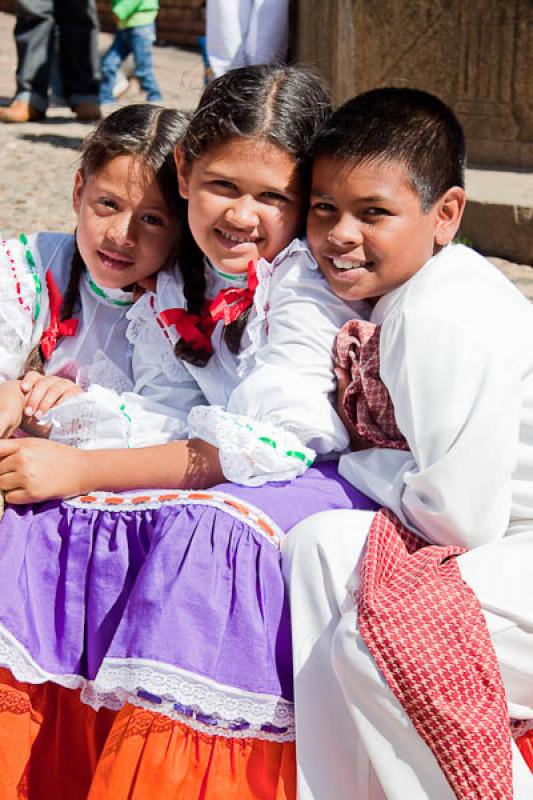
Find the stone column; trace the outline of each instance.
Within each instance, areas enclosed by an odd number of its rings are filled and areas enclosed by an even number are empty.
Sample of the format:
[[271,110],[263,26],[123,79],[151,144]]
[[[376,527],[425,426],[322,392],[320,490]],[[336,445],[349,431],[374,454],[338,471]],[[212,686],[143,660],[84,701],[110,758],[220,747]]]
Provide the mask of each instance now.
[[406,85],[428,90],[439,96],[453,107],[464,126],[467,135],[470,163],[533,168],[533,0],[378,0],[297,0],[296,59],[316,64],[332,87],[335,100],[339,102],[368,88],[387,85]]

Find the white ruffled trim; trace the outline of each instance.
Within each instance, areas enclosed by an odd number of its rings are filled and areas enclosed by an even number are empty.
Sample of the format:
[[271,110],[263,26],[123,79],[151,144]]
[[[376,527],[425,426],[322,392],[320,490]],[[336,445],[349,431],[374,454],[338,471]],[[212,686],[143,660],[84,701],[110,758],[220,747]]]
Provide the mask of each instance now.
[[[294,709],[292,703],[276,696],[256,693],[219,684],[209,678],[195,674],[183,669],[144,659],[123,659],[105,658],[93,685],[107,697],[117,696],[120,700],[123,696],[139,698],[139,689],[159,699],[158,708],[165,713],[175,711],[174,704],[190,707],[203,715],[214,716],[225,722],[245,720],[255,727],[270,725],[278,727],[292,727],[294,723]],[[152,709],[155,704],[148,704]]]
[[125,414],[118,408],[117,395],[101,386],[94,385],[81,395],[76,395],[50,410],[43,419],[44,424],[52,426],[49,436],[51,440],[81,449],[112,448],[129,448],[130,430],[130,422]]
[[227,480],[244,485],[257,486],[269,481],[280,481],[291,480],[304,473],[312,463],[316,455],[314,451],[302,445],[298,437],[293,433],[247,417],[230,413],[219,406],[197,406],[190,411],[188,419],[189,438],[199,438],[218,448],[222,471]]
[[[105,659],[95,680],[90,681],[78,674],[55,674],[43,669],[31,656],[27,650],[4,626],[0,625],[0,663],[8,668],[18,681],[39,684],[50,681],[71,690],[79,689],[81,701],[97,710],[102,707],[118,710],[128,703],[154,710],[172,718],[179,719],[189,726],[202,731],[201,725],[205,725],[205,732],[232,738],[262,738],[275,741],[291,741],[294,737],[294,708],[292,703],[275,696],[258,694],[218,684],[210,679],[156,662],[145,660],[133,660]],[[196,719],[197,715],[217,717],[221,722],[216,725],[207,725]],[[251,726],[243,731],[233,731],[229,726],[244,720]],[[175,704],[193,709],[192,718],[175,710]],[[259,730],[263,725],[288,729],[281,733]],[[139,691],[152,695],[154,702],[139,696]]]
[[133,387],[133,382],[106,354],[102,349],[95,352],[92,363],[81,366],[78,372],[76,383],[83,389],[86,390],[94,384],[114,391],[120,393],[131,391]]
[[49,438],[56,441],[83,449],[99,449],[136,448],[166,443],[173,440],[187,438],[187,422],[178,416],[170,416],[167,408],[133,393],[121,394],[94,384],[84,394],[73,397],[48,412],[43,419],[44,423],[52,426]]
[[[37,293],[35,280],[26,260],[25,249],[29,248],[36,258],[35,249],[31,247],[34,237],[26,248],[19,240],[1,240],[0,248],[0,370],[7,379],[19,378],[27,357],[33,347],[38,343],[42,327],[42,321],[47,309],[47,291],[36,265],[35,273],[41,284],[41,295]],[[38,302],[42,306],[37,328],[34,321]]]
[[270,262],[260,258],[256,266],[256,272],[258,280],[258,284],[254,295],[253,310],[248,320],[243,341],[247,342],[239,354],[237,369],[238,378],[242,379],[251,371],[255,364],[255,356],[257,352],[266,342],[268,333],[268,316],[271,279],[276,269],[289,258],[298,253],[306,252],[315,266],[309,268],[316,268],[316,263],[311,257],[306,243],[299,239],[295,239]]

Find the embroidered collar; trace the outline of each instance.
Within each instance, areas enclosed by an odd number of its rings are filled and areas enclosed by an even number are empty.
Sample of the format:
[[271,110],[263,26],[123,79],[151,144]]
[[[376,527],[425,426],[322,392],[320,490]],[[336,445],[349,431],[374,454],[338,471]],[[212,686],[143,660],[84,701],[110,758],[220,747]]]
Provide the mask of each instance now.
[[124,291],[121,289],[115,289],[107,288],[103,289],[97,285],[90,275],[87,269],[85,275],[87,284],[93,294],[110,304],[121,307],[130,307],[135,301],[133,291],[129,292]]
[[242,273],[227,273],[217,268],[205,257],[204,262],[208,269],[217,277],[234,285],[245,287],[247,286],[248,276],[248,272],[246,271]]

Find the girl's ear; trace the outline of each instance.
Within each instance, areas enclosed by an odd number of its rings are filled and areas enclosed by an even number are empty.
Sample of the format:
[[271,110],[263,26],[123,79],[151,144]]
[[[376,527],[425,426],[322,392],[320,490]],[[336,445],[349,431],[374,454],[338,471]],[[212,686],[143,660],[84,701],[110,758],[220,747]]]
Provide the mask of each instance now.
[[182,198],[189,199],[189,188],[191,167],[189,162],[186,161],[184,154],[180,147],[177,146],[174,151],[174,155],[177,171],[179,192]]
[[435,243],[440,246],[444,246],[450,243],[454,238],[459,227],[466,203],[466,194],[464,189],[455,185],[449,189],[440,199],[436,205],[436,216]]
[[77,170],[76,175],[75,173],[73,192],[72,198],[73,208],[76,214],[79,215],[81,206],[81,200],[83,192],[84,184],[84,178],[81,170]]

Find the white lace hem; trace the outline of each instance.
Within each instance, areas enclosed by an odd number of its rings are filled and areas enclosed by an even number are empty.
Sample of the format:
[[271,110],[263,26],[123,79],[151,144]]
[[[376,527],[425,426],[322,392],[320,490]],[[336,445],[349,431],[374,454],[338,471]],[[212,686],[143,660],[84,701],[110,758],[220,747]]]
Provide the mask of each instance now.
[[313,462],[316,454],[313,450],[304,446],[296,435],[281,428],[243,416],[228,412],[219,406],[197,406],[191,410],[188,418],[189,438],[199,438],[218,448],[222,471],[227,480],[244,485],[257,486],[269,481],[291,480],[303,474]]
[[39,684],[50,681],[72,690],[79,689],[81,702],[97,710],[103,707],[118,711],[125,703],[131,703],[182,721],[193,727],[205,725],[205,731],[211,734],[248,737],[253,736],[294,738],[294,708],[292,703],[276,696],[258,694],[219,684],[205,677],[163,664],[142,659],[105,659],[95,679],[91,681],[77,674],[60,675],[48,672],[35,661],[21,643],[0,624],[0,664],[9,669],[18,681]]

